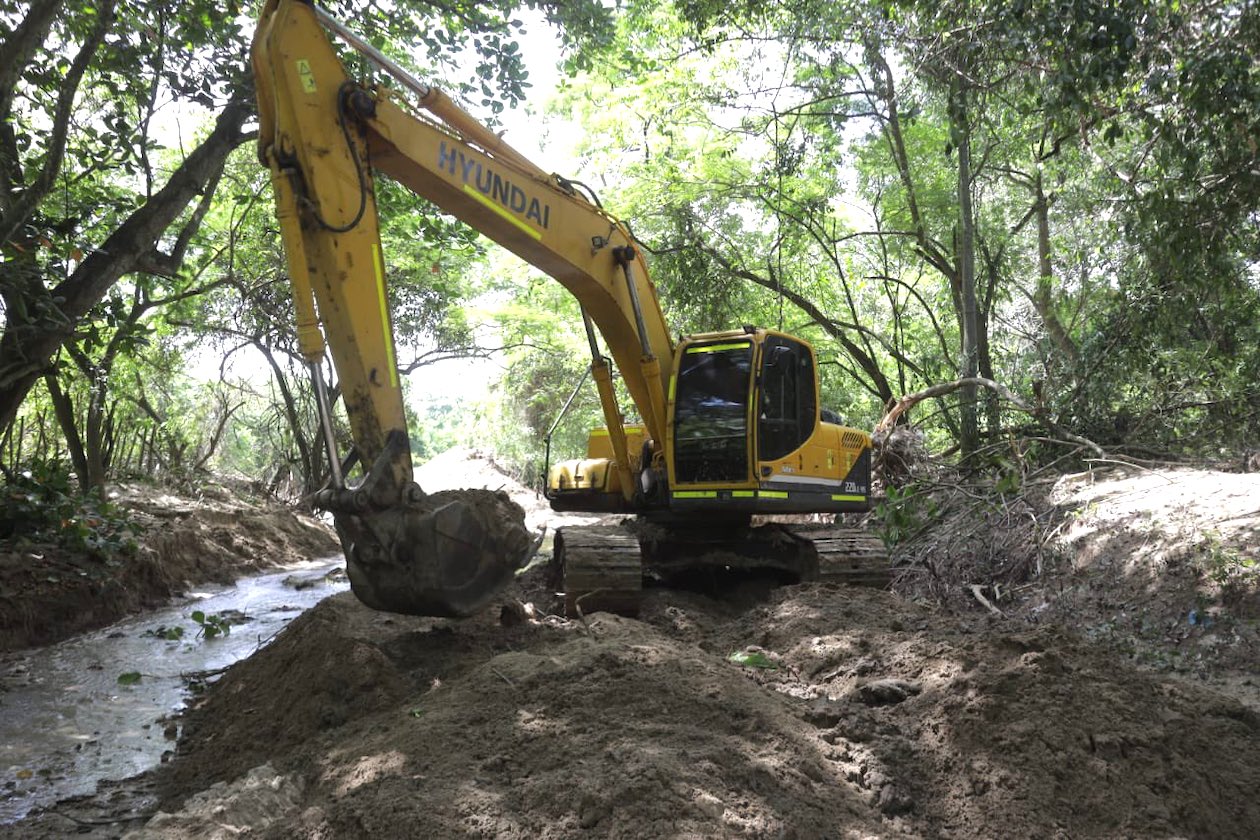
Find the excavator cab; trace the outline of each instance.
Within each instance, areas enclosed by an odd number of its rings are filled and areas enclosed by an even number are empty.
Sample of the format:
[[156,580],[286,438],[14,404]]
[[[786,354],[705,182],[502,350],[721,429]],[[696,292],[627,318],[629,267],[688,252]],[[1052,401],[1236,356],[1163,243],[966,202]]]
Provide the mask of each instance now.
[[751,514],[848,512],[868,509],[870,439],[865,433],[821,420],[817,365],[812,347],[805,341],[777,331],[747,327],[742,331],[688,337],[680,344],[676,374],[671,386],[671,440],[666,448],[669,465],[669,509],[673,512],[739,512]]
[[726,523],[755,514],[852,512],[868,510],[870,474],[870,437],[864,432],[824,420],[820,406],[816,359],[812,347],[804,340],[773,330],[746,327],[742,330],[690,336],[679,342],[668,386],[666,434],[657,439],[646,437],[642,426],[626,426],[628,446],[639,492],[624,495],[609,428],[592,429],[586,458],[558,463],[550,470],[548,496],[556,510],[636,513],[662,521],[692,514]]
[[[688,344],[680,360],[674,405],[673,446],[675,480],[679,485],[713,482],[747,482],[751,480],[750,455],[759,463],[780,461],[806,444],[818,427],[815,366],[811,348],[800,340],[770,332],[759,337],[753,332],[743,339]],[[759,357],[759,365],[754,368],[754,356]]]

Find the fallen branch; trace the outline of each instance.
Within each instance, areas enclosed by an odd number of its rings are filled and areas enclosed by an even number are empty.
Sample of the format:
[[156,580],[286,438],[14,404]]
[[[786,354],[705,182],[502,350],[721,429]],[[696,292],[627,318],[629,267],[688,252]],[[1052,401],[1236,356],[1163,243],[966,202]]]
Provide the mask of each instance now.
[[1008,388],[995,381],[982,377],[965,377],[953,381],[934,385],[920,391],[901,397],[876,426],[873,436],[878,440],[884,440],[895,426],[899,417],[915,405],[925,400],[943,396],[967,386],[986,387],[1017,408],[1031,415],[1046,428],[1066,441],[1089,448],[1101,460],[1109,457],[1103,448],[1093,441],[1061,428],[1048,417],[1043,408],[1031,405]]

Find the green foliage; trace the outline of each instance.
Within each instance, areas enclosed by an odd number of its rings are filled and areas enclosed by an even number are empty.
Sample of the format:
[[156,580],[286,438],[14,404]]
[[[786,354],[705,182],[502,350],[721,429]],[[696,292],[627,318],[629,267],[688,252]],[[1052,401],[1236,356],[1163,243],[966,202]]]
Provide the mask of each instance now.
[[172,642],[179,641],[183,639],[185,631],[184,627],[176,626],[168,627],[164,626],[160,626],[146,631],[144,635]]
[[[1255,73],[1260,11],[1246,3],[1227,14],[1184,4],[1111,3],[799,2],[779,5],[644,1],[631,3],[602,71],[572,82],[561,105],[589,128],[585,157],[656,252],[653,268],[668,312],[685,332],[751,322],[788,327],[814,341],[826,368],[842,377],[823,381],[825,399],[853,419],[876,418],[888,397],[952,378],[963,368],[959,190],[960,100],[970,103],[965,122],[976,164],[968,186],[974,217],[980,372],[1035,397],[1057,422],[1121,451],[1127,445],[1202,455],[1243,445],[1259,432],[1260,287],[1255,283],[1260,185],[1251,138],[1260,134],[1260,77]],[[929,440],[945,449],[960,432],[953,406],[937,401],[937,411],[915,413]],[[991,402],[983,425],[994,441],[1024,420]],[[794,292],[816,307],[802,318]]]
[[[497,279],[486,291],[478,317],[492,323],[501,343],[507,348],[501,358],[505,373],[491,393],[478,404],[461,406],[465,422],[460,444],[493,451],[497,462],[511,468],[516,478],[531,487],[540,487],[545,457],[544,437],[559,417],[561,407],[586,375],[590,362],[590,353],[576,300],[560,284],[515,261],[500,258],[488,275]],[[552,439],[552,461],[585,456],[587,435],[591,428],[604,425],[593,382],[587,378]],[[629,422],[634,422],[633,405],[622,391],[619,399]]]
[[462,400],[433,400],[420,403],[414,415],[409,415],[409,429],[412,453],[416,463],[420,464],[455,446],[462,445],[474,446],[475,442],[467,435],[466,422],[473,408]]
[[139,684],[143,678],[141,672],[132,671],[120,674],[117,678],[117,683],[122,686],[130,687]]
[[[45,363],[51,363],[74,408],[58,415],[82,482],[100,487],[114,472],[109,457],[128,447],[143,454],[139,467],[163,467],[186,477],[208,464],[222,429],[218,422],[241,405],[213,402],[214,412],[164,414],[144,389],[143,360],[170,356],[174,337],[187,329],[197,340],[214,333],[230,349],[245,336],[284,356],[292,350],[292,337],[271,326],[291,320],[277,253],[269,200],[259,201],[264,180],[251,148],[223,167],[229,152],[251,139],[238,129],[252,107],[253,89],[244,52],[256,7],[195,1],[177,6],[142,0],[76,6],[61,15],[62,3],[40,1],[7,9],[0,35],[5,55],[16,60],[0,83],[0,106],[7,130],[0,134],[0,243],[6,268],[0,275],[0,432],[10,425]],[[560,27],[570,56],[607,39],[611,11],[598,2],[465,2],[368,6],[333,0],[328,9],[424,79],[449,80],[446,87],[484,113],[496,114],[520,102],[529,86],[518,39],[526,24],[514,13],[529,8]],[[388,219],[384,235],[392,257],[390,283],[401,347],[462,347],[471,341],[473,329],[458,316],[464,271],[477,250],[470,232],[394,186],[378,191]],[[295,397],[286,416],[291,429],[268,463],[293,462],[300,473],[316,472],[319,451],[304,440]],[[8,446],[13,468],[62,449],[44,434],[42,411],[26,411],[25,420],[41,414],[36,446]],[[170,173],[180,174],[195,144],[203,153],[198,170],[174,191],[162,188]],[[148,424],[145,441],[126,441],[124,431]],[[195,299],[217,290],[220,299],[201,311]],[[130,410],[144,401],[157,410],[151,414]],[[203,129],[217,114],[224,131]],[[74,359],[52,359],[63,345]],[[372,74],[353,57],[351,71]]]
[[939,511],[937,504],[930,494],[921,491],[914,483],[899,487],[887,486],[885,497],[877,506],[875,513],[879,525],[880,535],[886,545],[891,548],[915,536],[933,522]]
[[779,668],[764,652],[744,650],[731,653],[728,657],[728,661],[741,666],[767,670],[774,670]]
[[[975,170],[968,192],[974,206],[981,370],[1042,405],[1054,421],[1106,444],[1201,454],[1249,444],[1260,432],[1259,176],[1254,138],[1260,136],[1260,8],[1244,5],[1071,2],[715,2],[711,0],[632,0],[622,4],[495,1],[377,6],[335,0],[329,10],[423,78],[440,81],[477,112],[493,116],[520,102],[529,88],[518,36],[541,16],[561,29],[567,68],[558,109],[580,123],[580,173],[650,249],[654,277],[673,331],[687,333],[755,324],[785,328],[812,341],[823,367],[823,404],[869,427],[893,397],[954,376],[966,363],[961,330],[958,94],[964,91]],[[185,480],[208,466],[312,489],[323,469],[307,381],[290,328],[291,306],[265,176],[245,145],[173,210],[164,228],[126,253],[104,243],[151,202],[208,128],[177,138],[163,109],[174,102],[185,127],[251,95],[243,55],[250,12],[238,4],[128,2],[82,5],[38,28],[6,80],[2,175],[0,417],[19,390],[28,401],[0,444],[0,459],[14,471],[70,456],[85,485],[130,472]],[[574,305],[552,280],[503,280],[485,268],[485,245],[462,224],[385,181],[378,190],[400,364],[415,369],[437,358],[488,352],[477,345],[492,331],[508,346],[505,381],[472,423],[455,424],[453,404],[425,406],[412,430],[419,458],[457,441],[493,445],[532,476],[541,461],[541,441],[589,356]],[[554,438],[556,457],[582,453],[587,428],[603,422],[589,385]],[[940,400],[913,415],[934,448],[947,449],[960,433],[956,404]],[[215,376],[218,359],[238,354],[273,381],[239,376],[211,389],[185,384],[180,366],[197,355],[198,377]],[[46,363],[72,410],[56,414],[50,394],[21,380]],[[43,2],[10,8],[1,38],[10,46]],[[993,404],[983,430],[995,441],[1025,420]],[[125,262],[116,281],[98,282],[106,250]],[[61,350],[25,357],[33,339],[55,335]],[[74,539],[91,546],[101,536],[91,527]],[[493,298],[489,317],[471,304]],[[352,72],[375,72],[352,58]]]
[[94,493],[82,495],[74,485],[69,471],[64,464],[57,462],[35,462],[29,472],[17,475],[0,487],[0,539],[52,544],[105,559],[133,553],[138,548],[137,537],[142,528],[124,513]]
[[1248,589],[1260,585],[1260,555],[1249,556],[1244,552],[1223,544],[1219,534],[1209,533],[1194,554],[1192,564],[1198,574],[1225,590],[1226,597],[1242,594]]
[[203,637],[208,640],[223,636],[230,635],[231,629],[228,619],[217,614],[207,614],[202,611],[198,610],[192,612],[189,617],[199,628],[198,637]]

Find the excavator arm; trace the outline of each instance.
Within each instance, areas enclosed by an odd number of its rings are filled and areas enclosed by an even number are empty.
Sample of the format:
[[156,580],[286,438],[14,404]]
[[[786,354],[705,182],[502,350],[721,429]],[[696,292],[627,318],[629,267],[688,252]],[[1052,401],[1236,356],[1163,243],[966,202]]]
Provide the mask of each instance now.
[[[611,367],[594,338],[598,328],[652,439],[665,441],[667,399],[660,366],[672,364],[674,348],[642,256],[627,228],[562,178],[545,173],[433,88],[421,84],[307,1],[267,0],[251,47],[260,118],[259,158],[271,173],[279,224],[290,273],[301,352],[312,369],[325,440],[333,467],[332,485],[317,501],[333,513],[347,556],[352,587],[360,599],[381,610],[430,615],[466,615],[482,607],[509,579],[529,547],[525,527],[504,527],[504,522],[520,516],[505,503],[465,498],[443,505],[414,484],[387,296],[387,272],[381,246],[374,188],[375,173],[387,175],[562,282],[581,303],[605,420],[626,494],[633,485],[626,434],[613,392]],[[339,472],[330,408],[320,372],[326,345],[331,351],[364,480],[351,488]],[[330,28],[398,82],[403,91],[361,86],[349,77],[327,33]]]

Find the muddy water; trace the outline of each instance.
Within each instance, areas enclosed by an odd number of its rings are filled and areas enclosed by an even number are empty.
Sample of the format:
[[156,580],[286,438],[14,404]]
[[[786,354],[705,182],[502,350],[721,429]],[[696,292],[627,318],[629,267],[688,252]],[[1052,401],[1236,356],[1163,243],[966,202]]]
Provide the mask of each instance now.
[[[324,577],[342,566],[332,558],[289,567],[282,571],[240,581],[235,586],[205,590],[171,606],[47,648],[9,654],[0,659],[0,825],[18,820],[33,808],[92,791],[101,780],[126,778],[156,766],[174,745],[178,724],[169,719],[190,697],[187,675],[224,668],[266,644],[286,623],[327,596],[348,588],[343,576]],[[207,639],[190,616],[195,611],[228,619],[229,634]],[[132,684],[120,683],[119,676],[139,672],[140,678]],[[182,638],[169,640],[172,628],[182,628]]]

